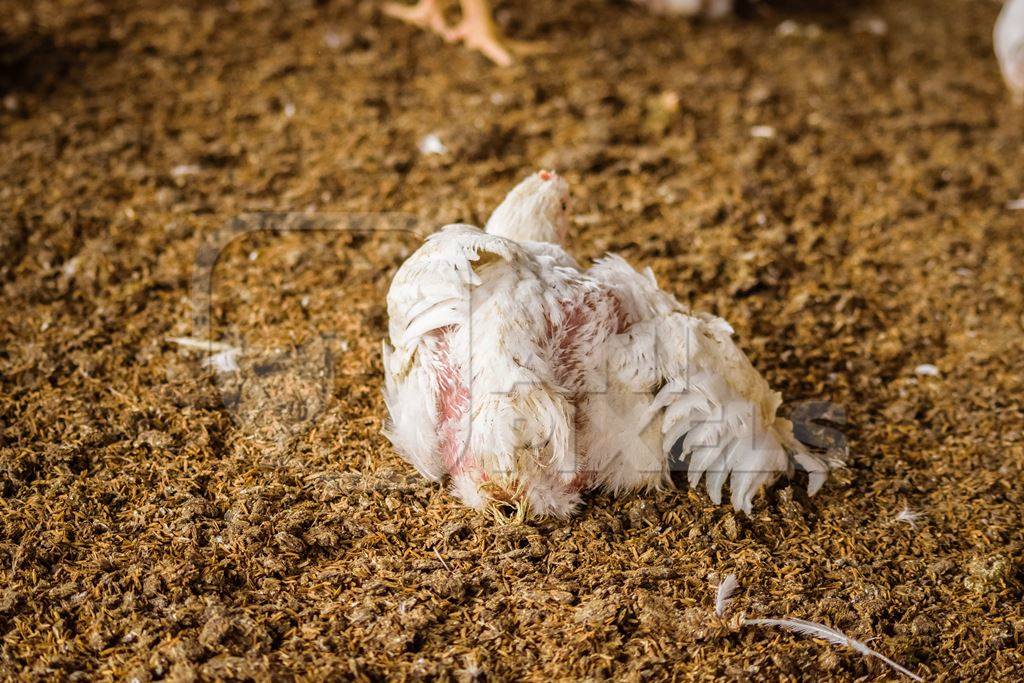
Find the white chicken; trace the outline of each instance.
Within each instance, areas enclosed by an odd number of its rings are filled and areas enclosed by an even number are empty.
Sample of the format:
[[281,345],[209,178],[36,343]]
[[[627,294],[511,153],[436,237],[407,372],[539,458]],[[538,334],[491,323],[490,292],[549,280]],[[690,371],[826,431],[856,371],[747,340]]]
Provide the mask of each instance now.
[[468,225],[449,225],[431,236],[397,271],[387,297],[390,340],[384,342],[385,398],[391,419],[384,432],[399,452],[425,476],[433,480],[449,479],[454,493],[473,509],[507,503],[533,514],[566,517],[577,508],[584,490],[599,487],[615,492],[668,486],[674,463],[685,463],[692,487],[704,476],[711,500],[720,504],[723,484],[729,479],[732,506],[749,513],[755,493],[777,476],[798,466],[809,473],[809,492],[816,492],[839,461],[813,454],[794,438],[790,422],[775,416],[781,401],[731,339],[732,328],[720,317],[689,313],[673,296],[659,289],[650,268],[640,274],[618,256],[608,255],[583,272],[561,246],[569,228],[568,187],[554,172],[540,171],[519,184],[489,218],[484,231]]
[[993,34],[995,52],[1005,81],[1011,92],[1016,104],[1024,104],[1024,0],[1007,0],[996,22]]

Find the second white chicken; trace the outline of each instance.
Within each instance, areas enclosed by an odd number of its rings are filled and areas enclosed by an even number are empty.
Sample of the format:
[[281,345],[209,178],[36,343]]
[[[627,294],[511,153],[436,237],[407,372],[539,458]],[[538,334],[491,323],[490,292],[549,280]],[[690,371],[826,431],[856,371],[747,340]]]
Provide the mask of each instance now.
[[1024,0],[1007,0],[995,25],[993,36],[995,52],[1005,81],[1017,104],[1024,104]]

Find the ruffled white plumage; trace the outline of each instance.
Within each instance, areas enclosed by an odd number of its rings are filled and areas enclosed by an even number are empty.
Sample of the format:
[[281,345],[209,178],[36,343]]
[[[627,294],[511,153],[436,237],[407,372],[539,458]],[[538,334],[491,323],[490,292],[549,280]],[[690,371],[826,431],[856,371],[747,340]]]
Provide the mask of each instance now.
[[388,296],[390,343],[385,342],[385,397],[392,420],[386,432],[398,450],[428,478],[450,477],[454,492],[470,506],[481,507],[491,500],[526,504],[534,514],[569,515],[579,503],[580,491],[599,486],[616,492],[657,487],[671,482],[673,455],[686,465],[691,486],[703,479],[716,504],[728,480],[734,507],[750,512],[754,496],[767,483],[798,465],[810,472],[812,493],[820,486],[831,464],[811,453],[794,439],[788,422],[775,417],[782,398],[771,389],[732,340],[732,329],[719,317],[689,314],[675,298],[659,288],[650,270],[639,273],[617,256],[607,256],[585,272],[555,243],[565,229],[567,189],[557,176],[542,172],[517,187],[488,223],[488,233],[465,225],[449,226],[434,235],[398,270]]

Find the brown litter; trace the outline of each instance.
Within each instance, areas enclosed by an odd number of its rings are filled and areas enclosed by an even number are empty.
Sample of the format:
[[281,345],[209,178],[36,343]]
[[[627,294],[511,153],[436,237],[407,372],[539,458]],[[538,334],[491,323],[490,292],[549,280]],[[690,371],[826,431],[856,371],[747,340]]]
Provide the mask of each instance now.
[[[0,287],[0,677],[153,679],[330,677],[766,679],[889,677],[885,666],[820,641],[717,619],[711,585],[733,572],[742,584],[730,609],[751,618],[787,616],[827,623],[930,679],[1015,679],[1024,671],[1021,504],[1024,499],[1024,306],[1021,215],[1004,207],[1024,192],[1022,113],[1010,109],[989,48],[996,3],[844,3],[818,14],[792,2],[749,4],[742,18],[716,24],[667,21],[631,6],[593,2],[501,5],[509,34],[555,44],[556,53],[504,70],[380,16],[374,3],[230,3],[221,8],[118,1],[0,5]],[[501,523],[461,508],[445,492],[414,475],[381,438],[379,341],[387,323],[382,297],[392,270],[417,242],[394,234],[259,232],[234,240],[215,265],[210,329],[193,326],[192,279],[203,239],[246,211],[405,212],[432,226],[455,219],[479,222],[517,178],[541,165],[563,170],[575,189],[580,258],[615,250],[652,269],[679,296],[730,320],[754,360],[790,400],[827,399],[847,407],[852,464],[813,499],[777,486],[745,517],[682,487],[645,498],[595,496],[572,522]],[[165,339],[187,335],[239,345],[239,370],[220,374]],[[415,144],[433,132],[449,152],[422,157]],[[786,18],[820,30],[779,36],[774,28]],[[889,26],[883,37],[853,29],[875,15]],[[896,518],[904,506],[923,514],[914,528]],[[920,364],[935,364],[939,376],[915,375]]]

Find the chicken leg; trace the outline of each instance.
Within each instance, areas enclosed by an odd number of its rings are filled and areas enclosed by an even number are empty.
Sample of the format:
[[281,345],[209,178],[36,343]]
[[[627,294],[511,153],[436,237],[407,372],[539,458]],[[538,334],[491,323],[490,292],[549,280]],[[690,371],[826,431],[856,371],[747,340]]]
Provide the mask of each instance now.
[[463,16],[459,24],[452,28],[448,35],[448,40],[453,42],[461,40],[470,49],[477,50],[500,66],[508,66],[514,61],[511,53],[504,43],[492,18],[488,0],[461,0],[461,4]]
[[390,2],[384,5],[383,11],[390,16],[435,32],[448,42],[462,42],[471,49],[478,51],[500,66],[509,66],[514,60],[510,50],[503,40],[492,18],[488,0],[461,0],[462,19],[456,26],[450,27],[446,24],[439,5],[439,0],[420,0],[416,5],[410,6],[396,2]]

